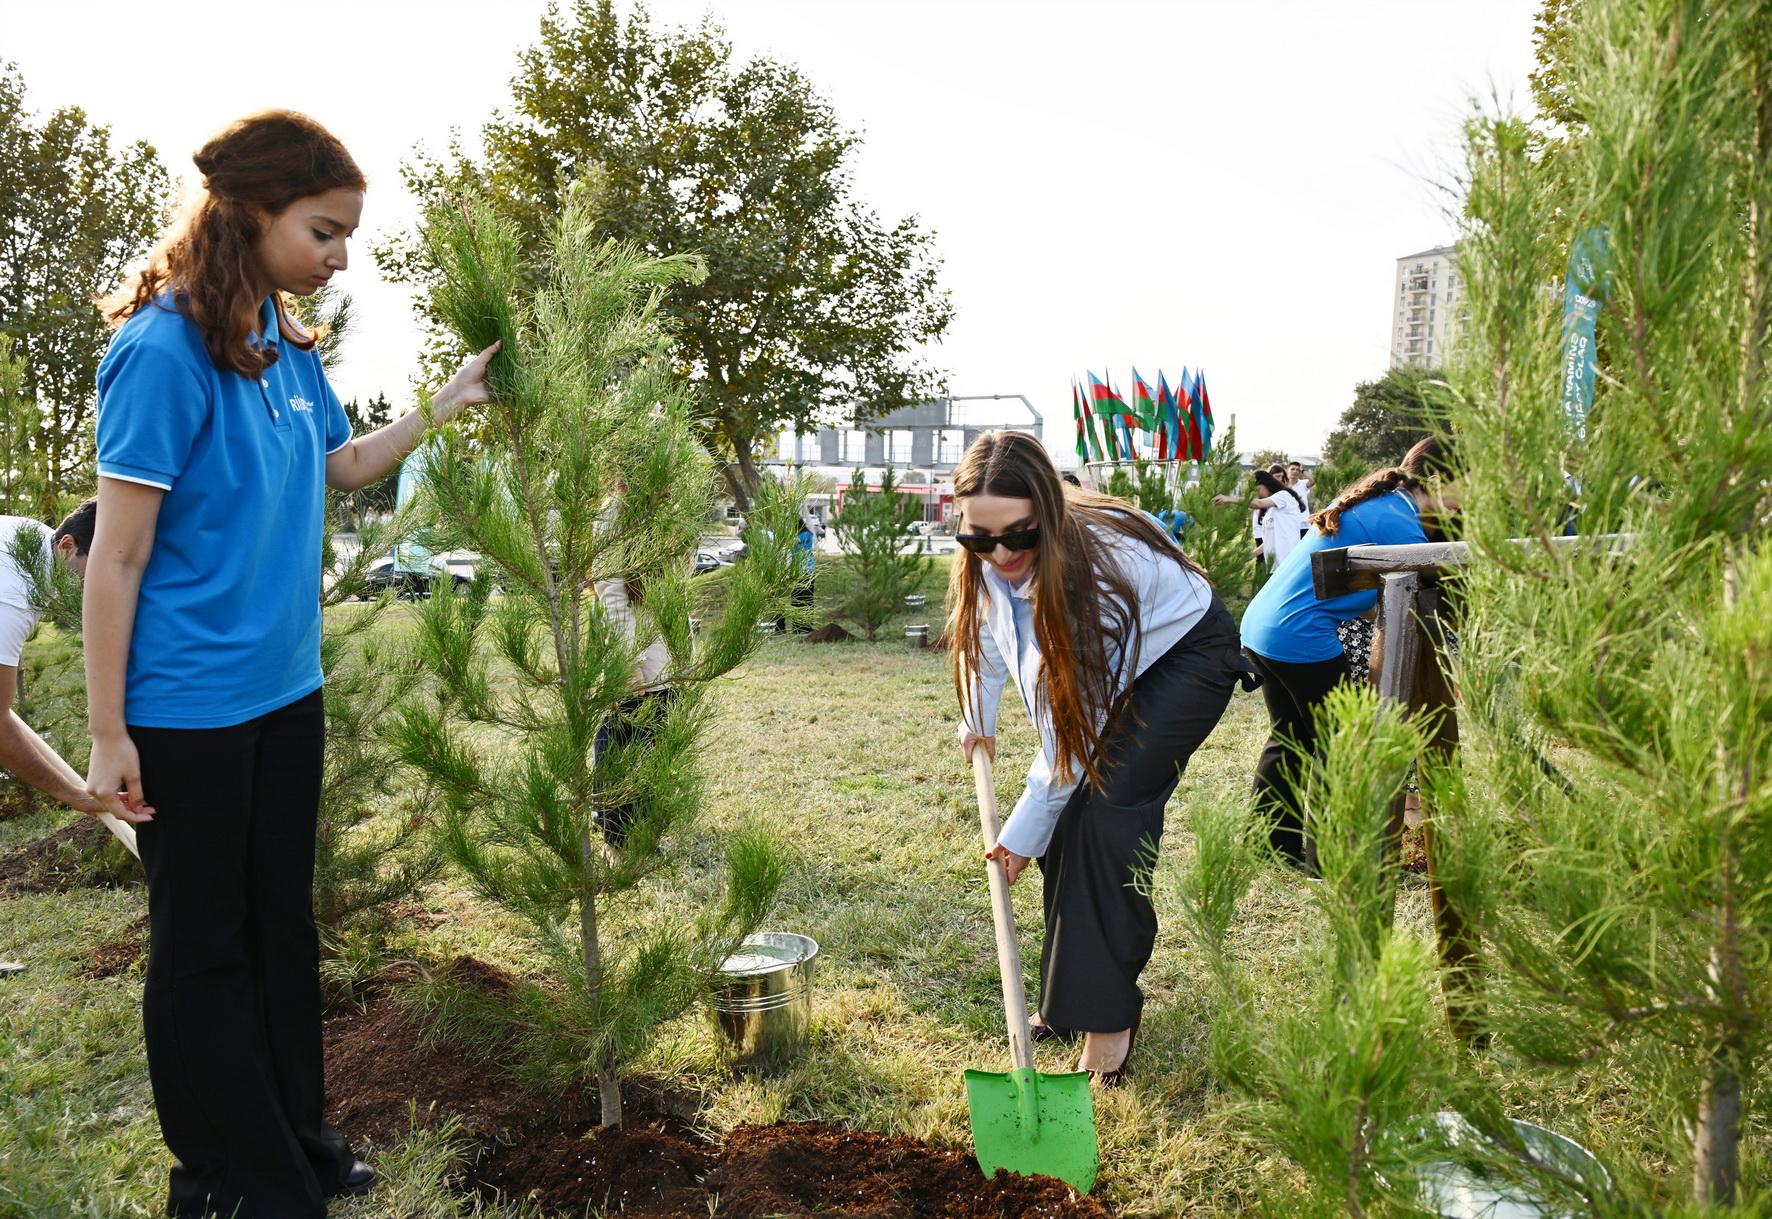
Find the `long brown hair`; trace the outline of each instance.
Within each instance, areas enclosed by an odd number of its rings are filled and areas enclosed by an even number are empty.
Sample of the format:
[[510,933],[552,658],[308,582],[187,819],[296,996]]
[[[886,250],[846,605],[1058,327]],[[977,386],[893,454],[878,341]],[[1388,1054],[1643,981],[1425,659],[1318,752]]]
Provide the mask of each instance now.
[[[256,248],[262,228],[252,209],[275,217],[299,199],[342,188],[363,190],[365,177],[341,142],[312,118],[289,110],[268,110],[239,119],[204,144],[192,157],[203,178],[201,193],[155,247],[144,268],[100,304],[108,320],[117,325],[170,291],[173,307],[197,325],[214,366],[255,377],[277,357],[253,347],[247,340],[256,327],[261,300],[260,269]],[[294,323],[281,292],[274,294],[280,336],[299,348],[312,349],[317,337]]]
[[1411,492],[1423,489],[1426,477],[1450,474],[1450,450],[1438,437],[1429,435],[1411,447],[1400,465],[1374,470],[1344,491],[1329,505],[1311,516],[1311,521],[1325,537],[1338,534],[1340,514],[1348,509],[1400,489]]
[[[1097,754],[1103,729],[1114,713],[1127,710],[1116,696],[1125,674],[1137,673],[1139,637],[1135,582],[1105,546],[1097,531],[1136,541],[1204,578],[1205,574],[1149,517],[1118,499],[1063,483],[1040,441],[1028,433],[1008,430],[983,433],[967,450],[952,476],[956,501],[981,494],[1032,500],[1040,534],[1033,575],[1034,631],[1043,658],[1036,699],[1048,709],[1058,749],[1054,770],[1062,779],[1081,771],[1092,784],[1101,782]],[[953,676],[959,700],[970,711],[970,679],[981,663],[982,600],[990,594],[983,580],[983,557],[961,549],[950,571],[948,634],[952,649]],[[1110,673],[1107,657],[1118,649],[1118,668]]]

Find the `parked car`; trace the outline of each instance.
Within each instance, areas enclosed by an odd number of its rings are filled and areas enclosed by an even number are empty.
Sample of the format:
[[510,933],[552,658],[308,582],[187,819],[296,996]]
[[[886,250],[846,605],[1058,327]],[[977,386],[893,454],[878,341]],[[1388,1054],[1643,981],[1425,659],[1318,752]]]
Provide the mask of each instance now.
[[720,560],[715,554],[705,550],[697,552],[692,574],[697,575],[716,570],[723,565]]
[[392,586],[400,598],[417,599],[429,596],[434,583],[444,580],[452,581],[458,590],[472,582],[472,576],[453,568],[438,556],[431,556],[429,575],[413,572],[396,571],[393,556],[385,556],[371,564],[365,574],[365,585],[358,595],[359,600],[372,600]]

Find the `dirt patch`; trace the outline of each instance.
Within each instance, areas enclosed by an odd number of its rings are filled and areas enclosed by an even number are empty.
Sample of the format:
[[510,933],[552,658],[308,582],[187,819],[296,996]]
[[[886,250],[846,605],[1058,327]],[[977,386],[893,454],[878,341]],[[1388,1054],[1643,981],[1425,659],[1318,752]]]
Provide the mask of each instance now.
[[[414,1122],[432,1129],[447,1115],[459,1116],[466,1135],[487,1143],[533,1125],[538,1113],[593,1122],[596,1110],[588,1097],[541,1097],[510,1082],[507,1074],[508,1056],[496,1046],[460,1047],[435,1037],[421,1015],[396,1000],[386,988],[371,988],[364,1006],[336,1012],[326,1020],[324,1032],[328,1121],[354,1138],[368,1138],[386,1147]],[[463,957],[444,967],[451,980],[496,993],[512,984],[510,976],[476,959]]]
[[[705,1219],[710,1213],[735,1219],[814,1215],[845,1219],[1106,1219],[1112,1212],[1053,1178],[1001,1175],[986,1181],[969,1156],[914,1141],[816,1123],[739,1127],[719,1146],[709,1146],[693,1134],[694,1098],[659,1096],[638,1080],[623,1089],[628,1121],[621,1130],[598,1131],[594,1094],[539,1096],[513,1082],[499,1048],[453,1046],[425,1036],[423,1020],[382,988],[361,1009],[334,1015],[326,1024],[328,1119],[350,1137],[390,1145],[414,1119],[429,1127],[453,1113],[482,1150],[462,1179],[462,1188],[485,1199],[523,1200],[552,1215],[619,1214],[630,1219]],[[509,975],[469,957],[446,966],[452,981],[496,992],[514,984]]]
[[1402,869],[1411,874],[1426,875],[1428,868],[1425,839],[1423,832],[1419,827],[1409,827],[1404,830],[1401,840]]
[[821,643],[851,642],[856,638],[838,623],[832,622],[809,632],[806,636],[807,642]]
[[148,915],[143,914],[120,935],[97,945],[89,951],[86,964],[75,972],[75,977],[91,980],[103,979],[129,972],[145,959],[148,951],[149,925]]
[[118,887],[143,880],[140,864],[97,820],[81,815],[76,821],[26,845],[0,862],[0,894],[66,892],[81,888]]
[[1081,1196],[1058,1179],[1000,1174],[986,1181],[971,1158],[959,1152],[937,1150],[917,1140],[853,1131],[817,1122],[761,1127],[739,1127],[726,1138],[719,1164],[706,1182],[710,1193],[719,1195],[718,1215],[741,1219],[762,1219],[766,1216],[815,1214],[860,1219],[1102,1219],[1112,1214],[1099,1201]]
[[560,1127],[530,1134],[509,1145],[496,1147],[471,1170],[471,1182],[484,1197],[526,1201],[571,1215],[604,1212],[663,1217],[692,1216],[704,1219],[710,1212],[702,1181],[714,1159],[707,1149],[656,1124],[642,1125],[630,1117],[621,1130],[586,1130]]

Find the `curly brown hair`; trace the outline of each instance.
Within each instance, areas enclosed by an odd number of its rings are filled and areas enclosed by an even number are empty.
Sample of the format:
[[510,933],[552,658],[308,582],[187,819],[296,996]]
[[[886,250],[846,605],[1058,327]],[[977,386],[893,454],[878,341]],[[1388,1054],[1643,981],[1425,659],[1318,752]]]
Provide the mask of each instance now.
[[[314,119],[289,110],[269,110],[240,118],[203,145],[192,158],[203,177],[202,192],[156,246],[144,267],[100,303],[108,320],[117,325],[170,292],[173,307],[197,325],[214,366],[255,377],[277,357],[249,344],[262,299],[257,243],[261,235],[260,215],[277,216],[297,200],[339,188],[364,190],[366,179],[342,143]],[[280,336],[299,348],[312,349],[318,336],[301,328],[291,317],[282,293],[274,294]]]
[[[956,502],[980,494],[1032,500],[1040,533],[1033,589],[1035,635],[1043,658],[1037,700],[1049,709],[1058,751],[1053,772],[1063,779],[1081,772],[1092,784],[1101,782],[1097,754],[1103,729],[1114,713],[1123,709],[1122,677],[1137,671],[1139,635],[1135,584],[1105,549],[1096,531],[1133,539],[1205,579],[1205,571],[1147,516],[1121,500],[1064,483],[1039,440],[1025,432],[1008,430],[983,433],[966,452],[952,475]],[[962,707],[971,712],[971,677],[980,666],[984,558],[962,549],[951,567],[948,626],[954,681]],[[1110,671],[1108,657],[1118,652],[1117,666]]]
[[1311,516],[1311,521],[1325,537],[1338,534],[1341,513],[1356,505],[1376,499],[1396,489],[1411,491],[1422,489],[1424,479],[1433,475],[1450,476],[1450,447],[1439,438],[1430,434],[1413,445],[1399,465],[1374,470],[1345,490],[1330,504]]

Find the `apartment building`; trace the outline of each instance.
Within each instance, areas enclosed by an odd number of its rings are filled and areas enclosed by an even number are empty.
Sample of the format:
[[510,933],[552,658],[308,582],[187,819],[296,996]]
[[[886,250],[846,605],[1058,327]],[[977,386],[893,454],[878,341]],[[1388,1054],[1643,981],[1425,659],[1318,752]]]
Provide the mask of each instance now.
[[1462,300],[1452,245],[1429,249],[1397,259],[1391,341],[1391,364],[1403,367],[1437,367],[1443,364],[1454,337],[1454,323]]

